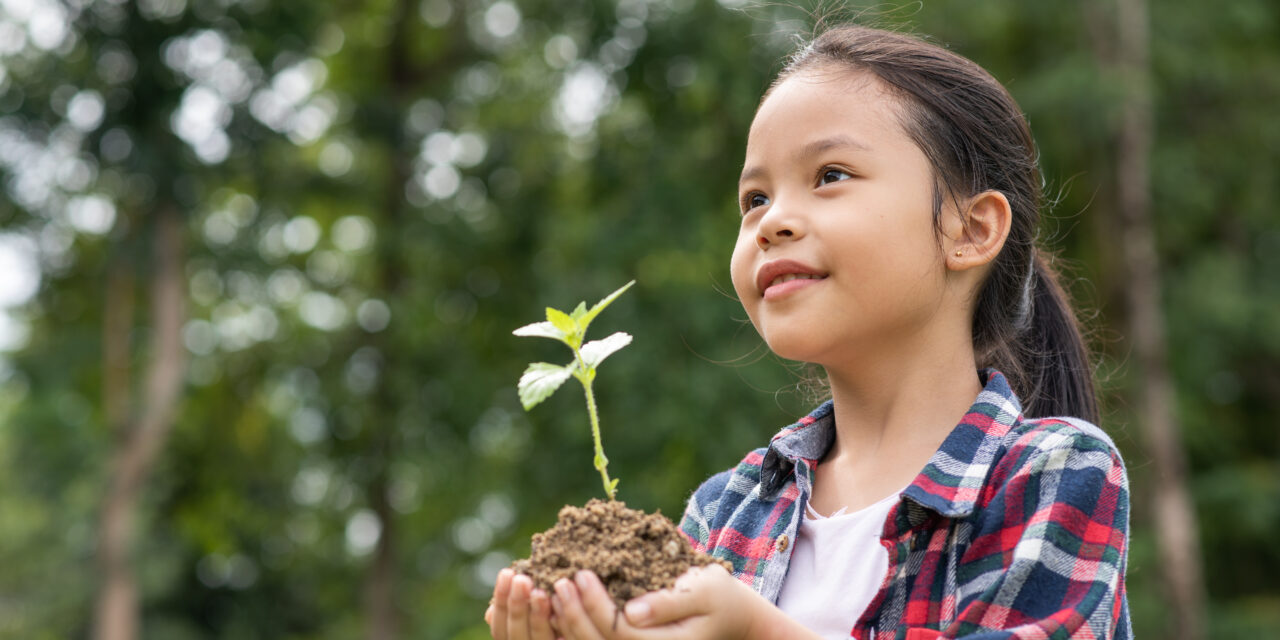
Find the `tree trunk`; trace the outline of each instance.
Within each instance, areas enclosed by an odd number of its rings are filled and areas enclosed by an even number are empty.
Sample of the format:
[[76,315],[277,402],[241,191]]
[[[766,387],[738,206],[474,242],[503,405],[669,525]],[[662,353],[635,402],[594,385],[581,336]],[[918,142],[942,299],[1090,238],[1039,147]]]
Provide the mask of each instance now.
[[[98,640],[132,640],[139,635],[138,589],[130,555],[138,500],[158,454],[169,436],[182,389],[185,357],[180,333],[185,311],[182,222],[176,211],[166,208],[159,211],[155,227],[153,276],[150,300],[154,345],[139,410],[126,432],[119,434],[119,449],[114,450],[98,534],[97,558],[102,580],[95,607],[94,637]],[[127,381],[112,378],[127,367],[128,310],[132,305],[132,286],[123,292],[108,290],[108,312],[104,320],[104,390],[113,397],[107,398],[108,419],[129,422],[130,390]],[[131,277],[113,274],[109,284],[131,281]]]
[[[135,300],[134,272],[132,262],[116,255],[108,269],[102,340],[103,362],[103,407],[109,435],[114,439],[124,433],[129,419],[131,388],[129,377],[130,338]],[[125,613],[132,609],[135,590],[124,560],[117,551],[121,546],[114,541],[119,535],[121,518],[118,501],[108,500],[104,505],[100,535],[98,561],[103,582],[97,605],[96,625],[98,638],[130,638],[136,636],[136,623]]]
[[1161,565],[1170,597],[1171,637],[1181,640],[1197,640],[1204,637],[1204,594],[1197,520],[1187,486],[1185,459],[1175,412],[1176,398],[1168,363],[1156,242],[1150,214],[1150,163],[1154,134],[1149,58],[1148,11],[1145,0],[1118,0],[1118,67],[1125,90],[1117,163],[1118,200],[1121,215],[1126,304],[1129,318],[1128,331],[1134,351],[1139,383],[1138,396],[1139,420],[1152,457],[1155,479],[1154,514]]
[[[395,598],[397,557],[395,513],[389,502],[389,472],[394,454],[397,421],[390,418],[396,414],[398,402],[391,379],[400,357],[393,344],[394,324],[371,341],[383,358],[381,380],[373,398],[374,406],[373,416],[383,416],[374,422],[371,436],[372,462],[376,467],[366,491],[370,505],[379,521],[380,531],[364,586],[366,632],[368,640],[393,640],[400,635],[400,617]],[[408,27],[415,5],[411,0],[398,0],[393,7],[392,34],[387,50],[386,73],[397,124],[388,128],[386,144],[391,154],[391,172],[387,179],[384,205],[390,229],[400,229],[404,209],[403,194],[409,175],[410,162],[404,139],[403,112],[412,96],[411,60],[408,50]],[[389,299],[394,299],[401,284],[403,265],[403,245],[393,232],[379,238],[378,288]]]
[[108,269],[102,333],[103,369],[102,400],[108,433],[114,436],[124,433],[129,417],[131,387],[130,374],[131,333],[135,300],[135,275],[132,261],[114,255]]
[[394,514],[388,499],[388,486],[384,461],[383,471],[371,482],[368,493],[373,510],[377,516],[381,527],[373,555],[373,560],[365,590],[367,617],[368,640],[392,640],[399,635],[399,620],[395,604],[395,526]]

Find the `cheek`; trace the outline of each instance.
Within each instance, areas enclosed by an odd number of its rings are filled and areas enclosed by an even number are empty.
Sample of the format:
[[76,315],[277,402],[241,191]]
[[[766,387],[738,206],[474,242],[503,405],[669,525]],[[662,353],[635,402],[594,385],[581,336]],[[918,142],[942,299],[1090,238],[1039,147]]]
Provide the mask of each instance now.
[[753,235],[747,234],[741,234],[734,248],[730,263],[731,279],[739,302],[757,331],[761,331],[757,315],[760,299],[755,282],[755,257],[758,250],[755,244]]
[[[919,274],[922,268],[928,269],[936,266],[938,255],[938,237],[934,230],[931,197],[892,200],[883,210],[887,212],[878,219],[873,230],[868,229],[864,237],[872,240],[863,247],[876,256],[875,263],[900,274]],[[901,189],[908,193],[919,193],[922,189],[911,189],[905,184]]]
[[749,240],[744,240],[746,234],[740,234],[731,256],[730,266],[732,282],[740,300],[745,304],[750,300],[754,300],[755,285],[752,281],[754,277],[752,256],[755,248],[754,243]]

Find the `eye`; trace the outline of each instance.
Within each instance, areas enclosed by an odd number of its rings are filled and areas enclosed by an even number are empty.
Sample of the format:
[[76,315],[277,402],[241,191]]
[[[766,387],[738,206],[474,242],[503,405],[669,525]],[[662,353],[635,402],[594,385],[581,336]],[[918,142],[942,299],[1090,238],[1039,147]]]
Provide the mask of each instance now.
[[755,208],[766,205],[770,202],[768,197],[759,192],[750,192],[742,197],[740,204],[742,212],[745,213]]
[[853,178],[848,172],[838,169],[829,167],[825,167],[821,172],[819,179],[819,184],[824,185]]

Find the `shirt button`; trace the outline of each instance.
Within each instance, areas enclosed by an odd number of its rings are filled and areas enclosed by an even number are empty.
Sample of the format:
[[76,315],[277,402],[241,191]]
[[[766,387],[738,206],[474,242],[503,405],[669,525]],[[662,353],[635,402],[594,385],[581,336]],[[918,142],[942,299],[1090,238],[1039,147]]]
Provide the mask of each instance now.
[[775,547],[778,552],[784,552],[787,548],[789,543],[789,539],[787,535],[783,534],[776,540]]

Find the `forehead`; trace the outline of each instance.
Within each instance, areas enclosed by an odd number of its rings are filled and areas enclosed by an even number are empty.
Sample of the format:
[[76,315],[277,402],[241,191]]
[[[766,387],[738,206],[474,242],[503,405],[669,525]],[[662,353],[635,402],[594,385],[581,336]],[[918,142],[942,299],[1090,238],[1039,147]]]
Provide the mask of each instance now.
[[853,137],[872,147],[909,141],[901,124],[901,103],[880,80],[870,73],[826,66],[800,70],[774,86],[758,109],[748,136],[748,156],[754,146],[775,146],[779,144],[803,144],[810,139],[843,136]]

